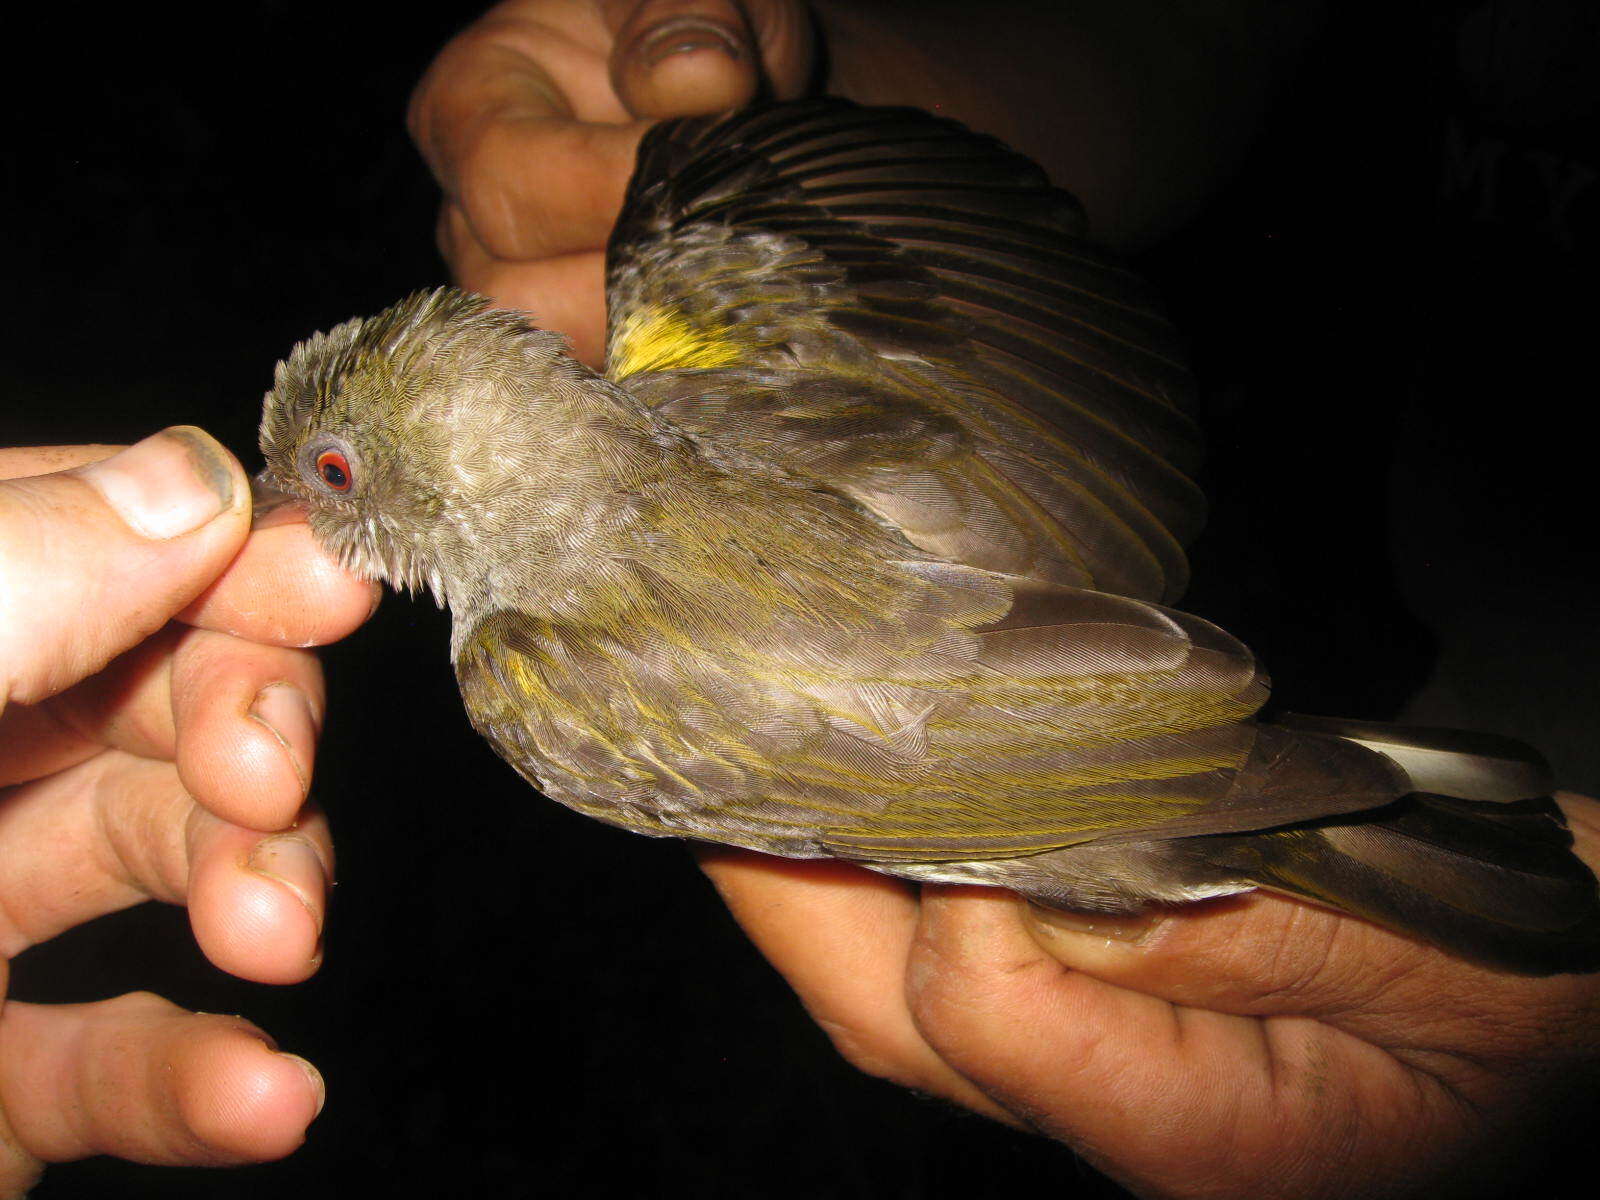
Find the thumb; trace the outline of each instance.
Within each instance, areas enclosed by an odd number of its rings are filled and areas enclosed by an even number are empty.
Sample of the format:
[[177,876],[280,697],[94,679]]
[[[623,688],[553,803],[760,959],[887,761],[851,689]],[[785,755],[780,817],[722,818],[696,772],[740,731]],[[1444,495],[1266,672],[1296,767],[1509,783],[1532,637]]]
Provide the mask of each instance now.
[[1061,965],[1108,983],[1181,1005],[1237,1015],[1335,1017],[1358,1010],[1387,993],[1391,1002],[1415,990],[1442,986],[1482,986],[1489,972],[1354,917],[1294,900],[1259,892],[1123,917],[1058,912],[1029,905],[1024,922],[1036,943]]
[[250,505],[248,481],[240,465],[218,442],[196,427],[172,427],[99,462],[53,474],[0,482],[0,664],[0,709],[9,702],[35,703],[98,671],[114,657],[145,639],[200,593],[229,564],[249,533]]
[[[1064,968],[1180,1005],[1239,1015],[1258,1016],[1299,1015],[1327,1018],[1356,1029],[1349,1015],[1367,1011],[1393,1013],[1403,1006],[1437,1015],[1437,996],[1456,995],[1483,1001],[1498,995],[1530,997],[1544,990],[1560,990],[1562,975],[1544,982],[1478,965],[1358,918],[1308,903],[1259,891],[1121,917],[1057,911],[1027,905],[1023,923],[1037,945]],[[1593,868],[1600,868],[1600,803],[1574,793],[1557,793],[1574,839],[1574,852]]]
[[810,78],[814,64],[810,17],[803,3],[796,0],[643,0],[630,8],[612,8],[616,36],[610,62],[612,86],[626,108],[636,117],[658,119],[729,111],[747,104],[764,92],[784,100],[802,94]]

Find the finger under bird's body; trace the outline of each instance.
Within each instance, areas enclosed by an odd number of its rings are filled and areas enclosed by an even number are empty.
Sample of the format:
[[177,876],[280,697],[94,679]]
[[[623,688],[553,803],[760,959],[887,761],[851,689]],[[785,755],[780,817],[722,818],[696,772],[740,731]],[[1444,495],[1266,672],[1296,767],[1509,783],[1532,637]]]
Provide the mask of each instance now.
[[1257,722],[1267,683],[1247,649],[1220,629],[1165,605],[1184,585],[1183,543],[1199,524],[1194,431],[1170,331],[1130,276],[1086,247],[1072,201],[1003,147],[923,114],[819,101],[660,127],[647,139],[610,255],[611,340],[605,376],[567,358],[558,339],[461,292],[438,290],[306,342],[280,369],[262,425],[271,481],[309,501],[313,531],[355,567],[400,585],[430,587],[454,614],[453,657],[469,717],[503,757],[554,800],[635,832],[720,841],[793,857],[840,857],[907,878],[1009,886],[1047,904],[1121,910],[1266,886],[1350,910],[1486,961],[1537,972],[1600,966],[1600,905],[1533,768],[1514,750],[1474,757],[1439,745],[1454,774],[1387,734]]

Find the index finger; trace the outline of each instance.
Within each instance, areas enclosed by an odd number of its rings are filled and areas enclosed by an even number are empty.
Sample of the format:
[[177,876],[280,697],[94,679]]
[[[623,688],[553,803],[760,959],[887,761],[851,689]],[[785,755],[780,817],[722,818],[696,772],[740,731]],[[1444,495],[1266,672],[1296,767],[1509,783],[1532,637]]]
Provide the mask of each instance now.
[[255,529],[226,570],[177,617],[185,623],[269,645],[306,647],[334,642],[354,631],[373,613],[381,597],[381,587],[375,581],[363,580],[343,567],[319,545],[304,520]]
[[599,17],[561,29],[530,19],[507,16],[483,21],[453,40],[432,64],[414,94],[408,118],[412,135],[444,191],[466,214],[474,234],[494,258],[526,260],[603,246],[620,205],[639,140],[649,123],[633,119],[610,89],[607,66],[611,34]]
[[141,1162],[212,1166],[271,1160],[290,1153],[303,1142],[306,1128],[321,1109],[325,1089],[319,1074],[305,1060],[279,1052],[270,1038],[240,1017],[189,1013],[149,993],[133,993],[114,1000],[78,1005],[36,1005],[10,1001],[0,1019],[0,1103],[12,1127],[12,1140],[0,1147],[0,1192],[5,1190],[7,1169],[25,1181],[29,1165],[107,1153]]
[[719,846],[697,847],[701,866],[744,931],[793,988],[807,1010],[845,1058],[863,1072],[952,1100],[1004,1123],[1015,1119],[944,1062],[919,1032],[905,997],[907,963],[917,934],[919,915],[917,895],[911,885],[840,862],[788,860]]

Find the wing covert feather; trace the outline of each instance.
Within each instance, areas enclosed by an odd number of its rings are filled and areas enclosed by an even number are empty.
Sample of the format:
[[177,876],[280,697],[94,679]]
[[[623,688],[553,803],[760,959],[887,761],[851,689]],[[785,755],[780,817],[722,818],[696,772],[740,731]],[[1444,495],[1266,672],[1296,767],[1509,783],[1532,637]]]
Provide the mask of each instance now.
[[[1108,594],[1018,580],[1020,617],[976,625],[952,607],[949,638],[909,640],[890,626],[829,647],[826,660],[796,664],[791,635],[671,638],[648,613],[635,613],[625,627],[582,630],[503,611],[486,619],[464,643],[456,665],[473,723],[546,793],[590,815],[640,832],[694,837],[714,830],[716,839],[802,857],[830,855],[890,862],[967,861],[1035,853],[1086,842],[1238,831],[1370,807],[1399,793],[1394,775],[1383,759],[1339,739],[1291,735],[1247,721],[1265,697],[1265,683],[1248,651],[1217,628],[1185,614]],[[963,567],[942,563],[902,563],[916,587],[964,588]]]

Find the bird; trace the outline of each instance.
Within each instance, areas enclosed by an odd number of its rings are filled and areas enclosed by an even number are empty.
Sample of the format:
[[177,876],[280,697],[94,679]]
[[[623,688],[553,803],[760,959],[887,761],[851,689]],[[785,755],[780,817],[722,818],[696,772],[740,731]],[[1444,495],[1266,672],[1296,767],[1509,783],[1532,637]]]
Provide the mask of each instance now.
[[600,373],[568,356],[564,338],[480,296],[440,287],[308,338],[279,363],[262,409],[260,490],[303,504],[314,537],[351,569],[403,589],[428,590],[451,611],[450,654],[470,723],[543,795],[598,820],[649,836],[716,842],[782,856],[837,859],[912,881],[1007,888],[1043,906],[1119,914],[1264,889],[1355,915],[1493,969],[1529,974],[1600,970],[1600,889],[1576,854],[1538,754],[1506,738],[1330,718],[1260,717],[1270,684],[1250,650],[1219,627],[1174,607],[1187,581],[1185,547],[1204,521],[1192,384],[1177,334],[1140,278],[1090,245],[1082,207],[1026,157],[943,116],[821,97],[657,124],[645,136],[607,252],[608,352]]

